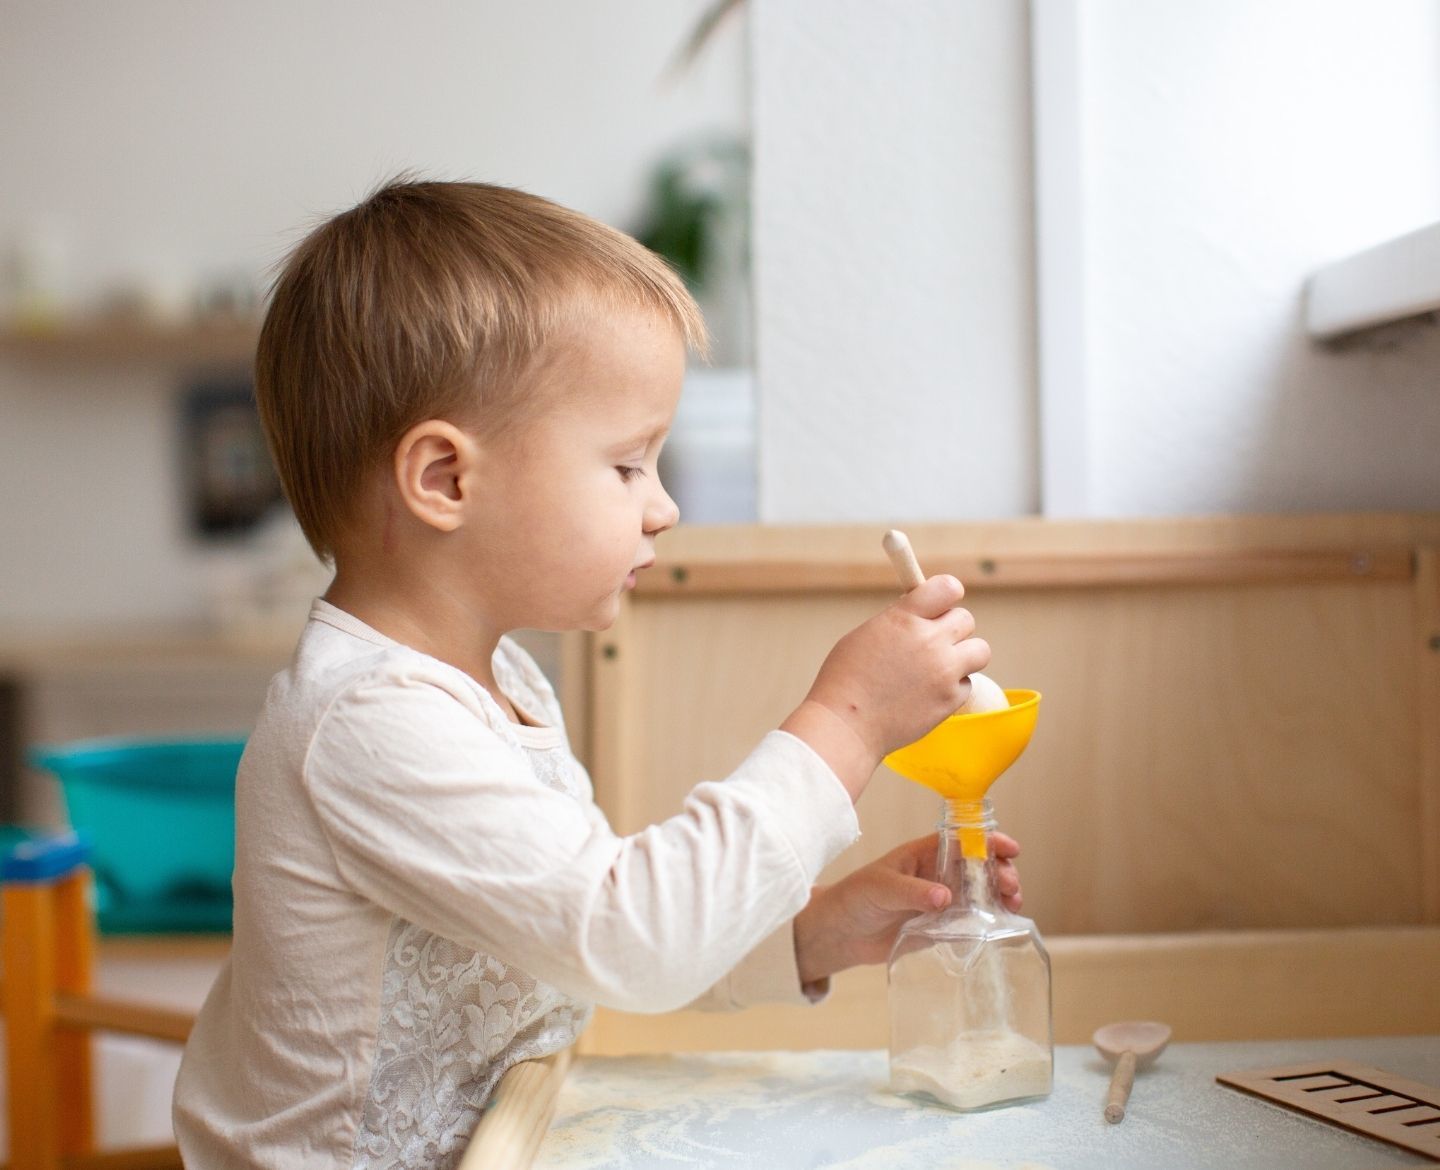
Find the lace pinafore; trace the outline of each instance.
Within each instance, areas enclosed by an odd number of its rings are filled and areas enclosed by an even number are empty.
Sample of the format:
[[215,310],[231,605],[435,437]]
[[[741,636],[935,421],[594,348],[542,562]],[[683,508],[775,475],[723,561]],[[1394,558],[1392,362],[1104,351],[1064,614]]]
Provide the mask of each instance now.
[[[381,1011],[369,1090],[354,1149],[355,1170],[421,1167],[445,1170],[457,1164],[501,1075],[516,1062],[555,1052],[575,1042],[588,1020],[593,1006],[573,999],[493,955],[476,952],[397,917],[390,931],[382,980]],[[546,727],[516,726],[487,694],[484,707],[494,730],[526,757],[538,782],[582,800],[590,798],[590,780],[568,748],[552,690],[534,665],[503,642],[494,662],[497,682],[519,709],[553,723]]]

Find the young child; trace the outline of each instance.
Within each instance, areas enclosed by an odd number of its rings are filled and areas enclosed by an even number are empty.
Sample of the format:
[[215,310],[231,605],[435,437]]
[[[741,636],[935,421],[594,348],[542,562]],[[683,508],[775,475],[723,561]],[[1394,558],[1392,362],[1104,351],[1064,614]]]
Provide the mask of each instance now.
[[[952,577],[935,576],[844,637],[827,656],[806,698],[726,780],[699,784],[676,816],[627,838],[610,830],[568,745],[553,690],[507,631],[605,629],[677,514],[655,466],[675,409],[688,352],[705,346],[698,309],[671,270],[630,238],[535,196],[473,183],[395,182],[314,230],[285,263],[261,334],[255,375],[260,411],[279,474],[306,538],[335,569],[288,666],[272,683],[237,776],[234,946],[191,1034],[176,1087],[174,1123],[186,1164],[196,1167],[444,1167],[456,1164],[498,1079],[510,1065],[572,1044],[596,1003],[636,1011],[821,997],[834,970],[882,959],[905,917],[944,904],[949,892],[926,877],[935,839],[911,842],[832,887],[811,889],[818,873],[859,835],[853,806],[885,753],[915,739],[959,706],[989,657]],[[1018,906],[1018,880],[1007,866],[1004,890]],[[1015,843],[996,835],[999,856],[1014,857]]]

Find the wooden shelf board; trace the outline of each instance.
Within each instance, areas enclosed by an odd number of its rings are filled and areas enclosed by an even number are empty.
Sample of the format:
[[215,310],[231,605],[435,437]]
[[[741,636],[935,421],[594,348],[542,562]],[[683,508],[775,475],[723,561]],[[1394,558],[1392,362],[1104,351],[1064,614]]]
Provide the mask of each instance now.
[[245,363],[252,361],[259,330],[258,322],[250,319],[225,319],[182,325],[168,325],[111,321],[90,321],[45,327],[0,326],[0,353],[35,361],[78,361],[82,362],[155,361],[170,363],[202,361]]

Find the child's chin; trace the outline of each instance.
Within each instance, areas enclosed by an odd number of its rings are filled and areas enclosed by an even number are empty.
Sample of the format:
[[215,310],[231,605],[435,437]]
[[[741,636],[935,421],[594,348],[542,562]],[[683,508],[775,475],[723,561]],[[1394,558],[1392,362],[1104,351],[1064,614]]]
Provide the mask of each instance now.
[[589,632],[602,632],[611,628],[617,619],[619,610],[618,598],[607,604],[603,610],[579,624],[577,628]]

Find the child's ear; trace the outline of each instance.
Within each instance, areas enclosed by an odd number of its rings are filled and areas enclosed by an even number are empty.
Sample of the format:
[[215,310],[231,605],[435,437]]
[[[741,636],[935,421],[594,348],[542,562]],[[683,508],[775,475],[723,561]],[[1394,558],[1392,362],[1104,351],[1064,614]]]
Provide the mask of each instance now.
[[472,438],[451,423],[433,419],[416,424],[398,442],[394,456],[394,472],[397,489],[408,510],[424,523],[441,532],[452,532],[463,524],[469,475],[479,457],[478,447]]

